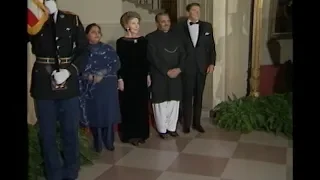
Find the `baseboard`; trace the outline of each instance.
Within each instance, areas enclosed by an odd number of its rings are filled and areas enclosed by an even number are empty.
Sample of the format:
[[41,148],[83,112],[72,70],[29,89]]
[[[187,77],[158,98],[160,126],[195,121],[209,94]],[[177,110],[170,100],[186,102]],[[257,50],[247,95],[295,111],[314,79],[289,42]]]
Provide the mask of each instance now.
[[210,116],[210,109],[202,109],[202,112],[201,117],[204,118],[209,118]]

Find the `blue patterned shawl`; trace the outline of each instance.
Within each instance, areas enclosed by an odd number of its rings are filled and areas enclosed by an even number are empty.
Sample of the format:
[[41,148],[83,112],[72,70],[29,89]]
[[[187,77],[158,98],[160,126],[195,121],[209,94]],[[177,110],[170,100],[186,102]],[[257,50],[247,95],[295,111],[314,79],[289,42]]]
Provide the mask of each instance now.
[[110,46],[110,45],[99,42],[101,43],[89,45],[88,49],[89,53],[85,67],[81,77],[79,78],[81,96],[80,94],[80,106],[82,110],[82,118],[80,123],[82,127],[83,126],[87,127],[89,123],[87,118],[86,111],[86,99],[90,99],[93,98],[91,91],[95,89],[95,83],[87,79],[89,75],[97,76],[101,76],[104,78],[117,78],[117,72],[120,68],[120,62],[117,54],[113,47]]

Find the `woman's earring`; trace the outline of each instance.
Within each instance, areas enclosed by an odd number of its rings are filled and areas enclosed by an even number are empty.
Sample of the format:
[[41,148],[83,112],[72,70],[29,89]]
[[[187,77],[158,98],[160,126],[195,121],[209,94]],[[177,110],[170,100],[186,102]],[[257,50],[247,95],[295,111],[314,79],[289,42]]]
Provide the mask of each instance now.
[[128,32],[130,28],[126,28],[126,29]]

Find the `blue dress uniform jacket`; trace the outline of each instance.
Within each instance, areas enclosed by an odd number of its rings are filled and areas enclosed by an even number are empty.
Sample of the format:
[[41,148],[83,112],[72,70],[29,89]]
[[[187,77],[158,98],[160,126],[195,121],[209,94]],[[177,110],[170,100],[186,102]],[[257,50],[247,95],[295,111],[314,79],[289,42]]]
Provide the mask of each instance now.
[[[64,99],[79,96],[79,90],[78,75],[82,65],[82,62],[85,57],[84,53],[86,48],[87,42],[83,26],[77,15],[69,12],[59,10],[57,16],[55,25],[56,31],[56,36],[54,40],[52,28],[49,20],[45,23],[39,33],[30,37],[30,41],[32,45],[32,52],[35,54],[36,58],[32,72],[31,87],[31,96],[36,99],[50,100],[51,99]],[[71,75],[66,82],[67,88],[68,89],[56,91],[52,90],[51,83],[51,73],[56,69],[55,58],[58,55],[60,62],[60,69],[67,69]]]
[[[39,33],[30,37],[33,52],[36,56],[36,60],[32,71],[31,94],[34,99],[39,128],[39,135],[42,147],[46,176],[46,180],[74,180],[78,178],[79,162],[79,139],[78,137],[79,123],[81,116],[79,100],[79,74],[82,64],[83,58],[85,58],[87,46],[87,42],[83,27],[78,17],[74,14],[62,11],[58,11],[55,23],[53,17],[45,23]],[[70,76],[66,82],[67,88],[58,90],[54,89],[52,85],[52,79],[51,74],[57,68],[66,69],[70,72]],[[59,150],[56,143],[57,132],[56,126],[59,120],[63,157],[61,158]],[[58,57],[60,64],[55,64]]]

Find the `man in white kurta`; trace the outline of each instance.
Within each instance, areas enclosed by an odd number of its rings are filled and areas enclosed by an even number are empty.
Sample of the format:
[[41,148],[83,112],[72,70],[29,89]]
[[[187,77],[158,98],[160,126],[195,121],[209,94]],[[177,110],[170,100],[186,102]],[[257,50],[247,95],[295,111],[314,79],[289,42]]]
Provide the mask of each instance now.
[[152,105],[156,124],[158,132],[161,138],[166,139],[170,135],[174,137],[178,136],[176,129],[179,111],[179,107],[182,96],[182,82],[180,74],[183,71],[184,61],[186,54],[183,48],[182,43],[176,34],[170,30],[170,19],[167,13],[159,13],[155,18],[158,29],[155,31],[147,35],[148,43],[148,59],[150,62],[150,73],[152,81],[151,89],[152,99]]

